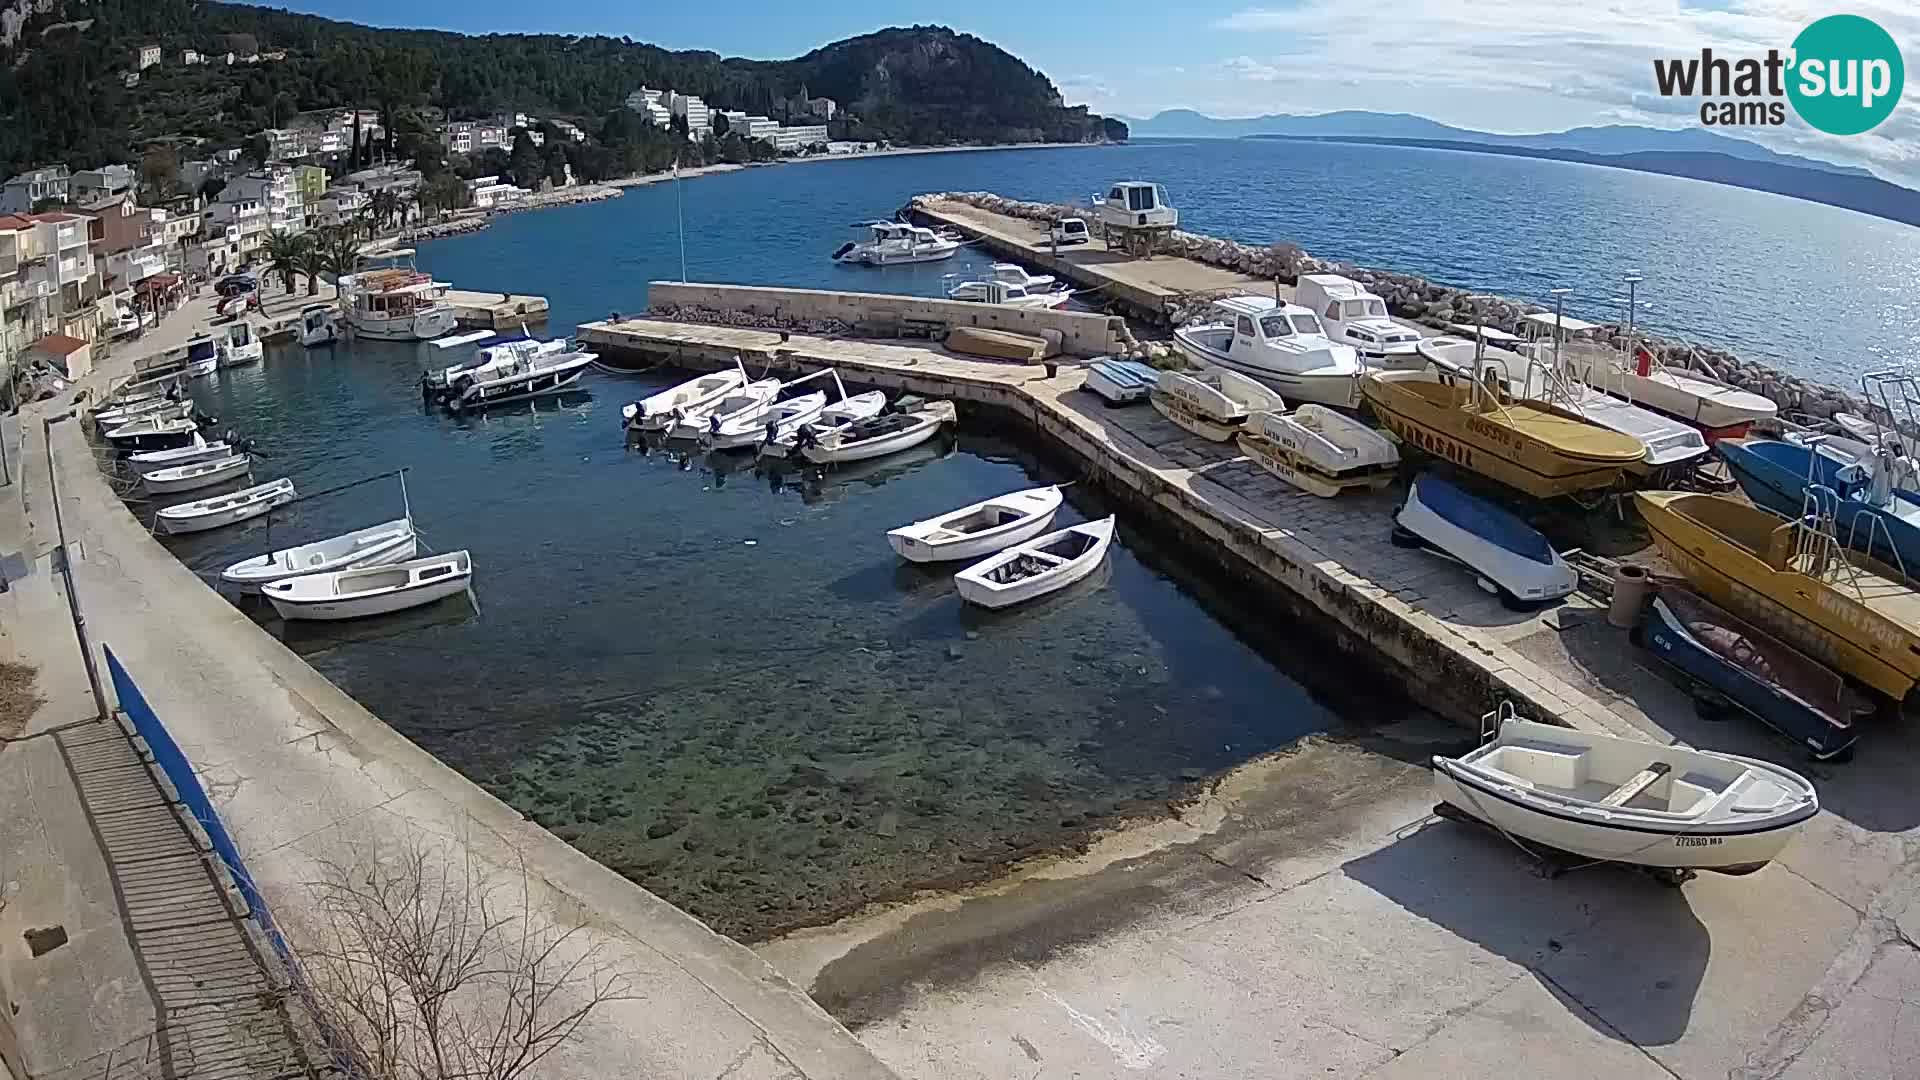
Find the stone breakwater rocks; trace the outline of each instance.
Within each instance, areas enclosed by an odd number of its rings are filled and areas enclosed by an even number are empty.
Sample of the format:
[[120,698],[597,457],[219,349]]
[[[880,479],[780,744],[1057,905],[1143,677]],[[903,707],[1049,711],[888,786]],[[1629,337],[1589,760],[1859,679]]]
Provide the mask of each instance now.
[[724,310],[696,305],[667,305],[649,312],[647,317],[694,324],[790,332],[823,337],[851,336],[855,329],[852,325],[837,319],[807,319],[737,310]]
[[[1339,273],[1356,281],[1384,299],[1395,316],[1441,330],[1453,324],[1476,322],[1521,335],[1523,315],[1550,310],[1542,306],[1473,293],[1403,273],[1370,269],[1314,257],[1299,246],[1284,242],[1261,246],[1176,230],[1169,235],[1163,253],[1257,277],[1294,282],[1301,273]],[[1724,349],[1641,333],[1638,338],[1665,364],[1676,369],[1691,370],[1773,399],[1784,412],[1824,422],[1841,410],[1865,415],[1880,412],[1848,392],[1808,382],[1761,363],[1742,360]],[[949,192],[914,196],[907,209],[922,209],[944,200],[1043,225],[1063,216],[1088,216],[1088,208],[1010,199],[987,192]],[[1216,296],[1212,294],[1188,294],[1173,301],[1161,316],[1167,326],[1178,326],[1200,314]],[[1149,344],[1130,346],[1127,356],[1166,366]],[[1609,324],[1600,339],[1618,349],[1626,342],[1623,327]]]

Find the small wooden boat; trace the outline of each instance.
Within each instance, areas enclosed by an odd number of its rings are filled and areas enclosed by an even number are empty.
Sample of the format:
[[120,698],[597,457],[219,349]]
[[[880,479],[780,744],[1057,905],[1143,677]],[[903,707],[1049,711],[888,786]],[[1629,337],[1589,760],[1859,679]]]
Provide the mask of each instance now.
[[1084,388],[1100,397],[1109,405],[1124,405],[1147,399],[1157,382],[1160,371],[1142,362],[1116,359],[1101,359],[1090,364],[1086,370]]
[[1391,482],[1400,457],[1392,442],[1364,424],[1319,405],[1306,404],[1287,414],[1265,411],[1253,413],[1237,435],[1239,447],[1247,456],[1292,484],[1318,496],[1330,498],[1345,490],[1360,488],[1382,489]]
[[1218,442],[1230,441],[1252,411],[1281,411],[1286,406],[1279,393],[1246,376],[1225,369],[1212,368],[1186,372],[1161,371],[1149,396],[1156,410],[1180,427],[1204,438]]
[[1399,545],[1429,547],[1462,563],[1478,575],[1483,588],[1496,594],[1508,608],[1526,611],[1570,594],[1577,585],[1577,575],[1541,533],[1503,508],[1471,494],[1430,471],[1417,477],[1395,519],[1394,542]]
[[232,454],[228,456],[148,471],[142,475],[142,484],[149,491],[156,494],[185,492],[213,486],[243,477],[249,472],[252,462],[251,456],[246,454]]
[[761,408],[741,412],[724,421],[714,417],[702,442],[715,449],[750,447],[762,441],[774,442],[793,433],[802,425],[816,420],[827,406],[828,399],[825,391],[815,391],[782,401],[770,402]]
[[156,513],[155,528],[170,535],[211,530],[263,515],[275,507],[292,501],[296,494],[291,479],[283,478],[223,495],[163,508]]
[[135,451],[175,448],[189,445],[200,428],[193,418],[184,416],[166,419],[151,418],[135,420],[121,425],[106,432],[104,438],[117,449]]
[[1644,647],[1718,698],[1729,703],[1804,746],[1816,760],[1827,760],[1846,753],[1858,738],[1854,717],[1872,710],[1872,702],[1848,688],[1843,678],[1823,665],[1689,591],[1675,588],[1660,590],[1640,634]]
[[1898,703],[1920,679],[1920,596],[1893,571],[1863,554],[1846,550],[1833,535],[1831,521],[1785,521],[1760,508],[1729,497],[1671,491],[1636,492],[1637,507],[1662,554],[1707,599]]
[[362,567],[286,578],[263,585],[260,590],[283,619],[332,621],[378,615],[418,607],[464,592],[471,586],[472,568],[469,552],[461,551],[382,566]]
[[1104,561],[1112,539],[1116,519],[1111,517],[1079,524],[1012,546],[957,573],[954,579],[958,593],[964,600],[988,608],[1002,608],[1030,600],[1065,587],[1084,578]]
[[805,459],[816,464],[843,463],[870,459],[912,448],[934,437],[943,425],[953,423],[958,415],[952,402],[935,402],[917,410],[875,417],[832,429],[816,436],[811,427],[802,427],[798,433],[798,450]]
[[139,420],[152,419],[173,419],[187,417],[192,412],[193,402],[189,399],[174,400],[163,397],[157,397],[138,403],[104,409],[95,413],[93,417],[97,430],[104,432]]
[[746,385],[749,380],[743,365],[736,359],[736,368],[700,376],[629,404],[621,410],[625,424],[630,430],[649,431],[665,431],[685,412],[716,403],[734,391]]
[[1774,859],[1820,807],[1812,783],[1792,771],[1757,759],[1591,733],[1545,724],[1510,719],[1502,725],[1493,741],[1461,757],[1433,757],[1435,793],[1446,804],[1513,837],[1585,858],[1669,870],[1705,870],[1734,875],[1756,872]]
[[132,454],[127,460],[131,469],[142,475],[158,470],[168,469],[187,464],[232,456],[236,451],[226,440],[208,441],[196,430],[187,445],[168,449],[149,451]]
[[820,441],[831,434],[879,416],[888,407],[884,391],[876,390],[846,397],[829,405],[812,421],[786,430],[777,438],[763,441],[758,449],[762,455],[778,458],[788,458],[805,437]]
[[1059,486],[1049,486],[1013,492],[888,531],[887,538],[898,555],[912,562],[933,562],[977,559],[1036,536],[1046,529],[1064,501]]
[[381,566],[413,559],[417,552],[417,538],[410,518],[402,518],[311,543],[256,556],[228,566],[220,575],[221,581],[243,592],[258,592],[262,586],[284,578],[371,566]]
[[778,379],[762,379],[734,389],[718,399],[702,405],[677,408],[678,417],[668,429],[672,438],[697,439],[705,435],[713,424],[721,423],[750,411],[762,410],[777,397],[784,383]]

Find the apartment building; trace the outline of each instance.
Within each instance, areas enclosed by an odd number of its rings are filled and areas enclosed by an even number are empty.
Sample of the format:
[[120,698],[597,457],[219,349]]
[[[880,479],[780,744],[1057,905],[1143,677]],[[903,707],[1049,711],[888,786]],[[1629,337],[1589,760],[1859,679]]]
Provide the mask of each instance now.
[[824,146],[828,141],[828,129],[826,125],[807,125],[780,128],[771,136],[776,149],[784,153]]
[[710,132],[712,110],[700,97],[676,93],[670,95],[668,101],[671,115],[685,118],[690,138],[700,139]]
[[54,165],[40,168],[15,176],[0,187],[0,214],[30,214],[39,202],[51,198],[65,203],[69,197],[71,173],[67,165]]
[[306,226],[304,204],[299,179],[294,169],[284,165],[271,165],[263,169],[232,178],[220,194],[220,204],[255,203],[265,211],[266,229],[277,234],[304,232]]
[[20,355],[24,344],[47,336],[62,334],[90,342],[98,333],[99,276],[90,246],[90,220],[86,215],[58,212],[52,213],[0,216],[0,311],[9,330],[0,341],[0,351],[10,358]]

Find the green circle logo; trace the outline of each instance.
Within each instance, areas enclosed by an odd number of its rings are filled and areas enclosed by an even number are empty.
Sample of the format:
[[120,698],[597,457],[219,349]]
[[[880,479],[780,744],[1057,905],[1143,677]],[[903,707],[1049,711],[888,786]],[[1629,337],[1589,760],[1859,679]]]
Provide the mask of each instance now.
[[1903,94],[1904,66],[1900,51],[1891,36],[1874,21],[1857,15],[1833,15],[1818,20],[1807,27],[1794,39],[1792,69],[1788,79],[1787,94],[1796,112],[1812,127],[1832,135],[1854,135],[1873,129],[1890,115]]

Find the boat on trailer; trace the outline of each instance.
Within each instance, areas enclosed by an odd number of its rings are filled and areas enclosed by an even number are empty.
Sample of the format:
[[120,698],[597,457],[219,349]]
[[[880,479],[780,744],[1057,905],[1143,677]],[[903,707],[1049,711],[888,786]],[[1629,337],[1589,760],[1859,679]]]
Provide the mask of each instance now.
[[1707,870],[1735,876],[1755,872],[1771,862],[1820,809],[1816,791],[1806,778],[1774,764],[1740,756],[1605,735],[1516,719],[1503,722],[1491,742],[1461,757],[1435,756],[1432,760],[1436,796],[1461,815],[1491,825],[1505,835],[1579,857],[1676,872]]
[[1287,414],[1268,411],[1254,412],[1236,436],[1239,447],[1248,457],[1295,486],[1321,497],[1331,498],[1346,490],[1365,489],[1380,490],[1391,483],[1399,462],[1399,453],[1391,441],[1358,421],[1320,405],[1306,404]]
[[888,531],[889,544],[902,558],[919,563],[976,559],[1038,535],[1048,527],[1064,501],[1059,485],[1011,492]]
[[283,478],[224,495],[163,508],[156,513],[156,530],[170,534],[200,532],[222,527],[266,514],[275,507],[292,501],[296,494],[291,479]]
[[243,477],[250,471],[253,462],[250,455],[241,453],[157,469],[142,474],[142,485],[150,492],[158,494],[180,493],[213,486]]
[[461,551],[378,566],[368,566],[290,577],[264,584],[260,590],[283,619],[332,621],[379,615],[419,607],[466,591],[471,587],[472,565],[468,551]]
[[956,589],[963,600],[988,608],[1002,608],[1029,601],[1064,588],[1088,576],[1105,560],[1113,535],[1116,520],[1112,517],[1073,525],[1059,531],[1016,544],[955,574]]
[[838,427],[816,436],[811,426],[801,428],[798,434],[798,450],[805,459],[816,464],[834,464],[866,460],[909,449],[935,437],[943,426],[956,422],[957,412],[952,402],[933,402],[919,409],[879,416]]
[[1196,364],[1231,370],[1265,384],[1289,399],[1344,408],[1357,408],[1361,399],[1360,377],[1364,374],[1354,347],[1331,340],[1316,315],[1308,308],[1250,294],[1216,301],[1205,316],[1174,331],[1175,346]]
[[1506,607],[1528,611],[1571,594],[1579,583],[1576,573],[1540,532],[1503,508],[1470,493],[1431,471],[1417,477],[1395,519],[1393,541],[1397,546],[1430,548],[1465,565],[1477,575],[1482,588],[1497,595]]
[[1227,369],[1208,368],[1190,372],[1160,371],[1150,398],[1155,409],[1181,428],[1211,441],[1224,442],[1232,439],[1250,414],[1257,411],[1282,411],[1286,406],[1280,394],[1257,381]]
[[325,539],[259,555],[230,565],[221,572],[220,581],[244,593],[256,593],[267,584],[290,577],[372,566],[381,566],[413,559],[418,551],[417,537],[411,518],[404,517]]
[[749,379],[743,363],[736,356],[734,368],[699,376],[624,406],[622,410],[623,421],[629,430],[660,431],[668,429],[688,410],[696,410],[717,402],[748,383]]

